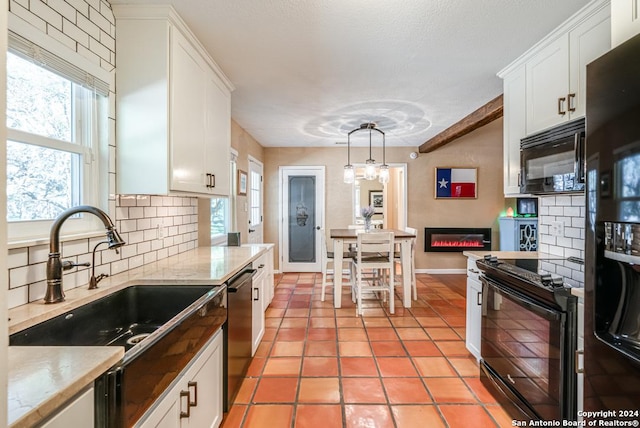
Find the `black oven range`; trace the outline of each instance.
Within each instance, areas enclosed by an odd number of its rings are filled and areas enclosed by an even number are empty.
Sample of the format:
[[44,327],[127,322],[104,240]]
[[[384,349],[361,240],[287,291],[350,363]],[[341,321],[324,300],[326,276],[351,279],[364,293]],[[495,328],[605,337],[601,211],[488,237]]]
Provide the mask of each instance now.
[[581,259],[500,259],[488,255],[477,261],[483,283],[481,361],[481,380],[514,419],[568,421],[577,419],[575,356],[577,337],[577,298],[573,296],[563,277],[544,269],[545,265],[566,265],[581,267]]

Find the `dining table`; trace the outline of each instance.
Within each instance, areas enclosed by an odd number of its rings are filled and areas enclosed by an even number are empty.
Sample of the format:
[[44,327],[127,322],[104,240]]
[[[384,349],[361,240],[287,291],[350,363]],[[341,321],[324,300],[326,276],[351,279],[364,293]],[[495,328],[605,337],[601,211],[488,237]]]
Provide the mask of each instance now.
[[[402,268],[403,306],[407,308],[411,307],[412,285],[412,275],[408,274],[411,270],[413,253],[412,250],[412,240],[416,238],[416,235],[399,229],[375,229],[376,232],[392,232],[394,235],[394,241],[400,245],[400,253]],[[343,258],[344,244],[357,244],[357,237],[359,233],[369,233],[365,231],[357,229],[339,229],[330,229],[330,237],[333,241],[334,262],[334,266],[342,266]],[[342,290],[342,275],[334,275],[334,308],[341,308]]]

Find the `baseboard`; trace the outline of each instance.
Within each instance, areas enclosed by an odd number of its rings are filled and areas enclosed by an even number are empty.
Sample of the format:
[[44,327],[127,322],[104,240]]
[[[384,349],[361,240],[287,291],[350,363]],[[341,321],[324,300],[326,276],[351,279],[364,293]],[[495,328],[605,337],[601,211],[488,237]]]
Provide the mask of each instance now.
[[467,274],[466,269],[416,269],[416,273],[421,274],[419,273],[432,274]]

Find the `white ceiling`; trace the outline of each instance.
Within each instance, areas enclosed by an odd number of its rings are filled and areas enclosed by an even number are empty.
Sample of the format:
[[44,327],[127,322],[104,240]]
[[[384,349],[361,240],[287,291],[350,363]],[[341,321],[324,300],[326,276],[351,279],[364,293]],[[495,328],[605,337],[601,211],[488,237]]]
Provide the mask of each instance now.
[[375,122],[387,135],[387,143],[392,146],[418,146],[501,93],[503,84],[495,74],[584,5],[585,0],[208,0],[112,0],[112,3],[171,3],[236,87],[232,95],[232,118],[264,146],[330,146],[346,141],[347,132],[365,122]]

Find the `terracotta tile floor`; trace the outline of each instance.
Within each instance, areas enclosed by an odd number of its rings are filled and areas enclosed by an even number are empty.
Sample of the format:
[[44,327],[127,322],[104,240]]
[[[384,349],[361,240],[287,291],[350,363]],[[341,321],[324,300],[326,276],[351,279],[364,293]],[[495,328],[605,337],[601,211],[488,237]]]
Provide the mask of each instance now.
[[[396,296],[396,314],[388,315],[388,306],[376,300],[365,301],[365,315],[358,317],[348,289],[343,292],[343,308],[334,310],[332,289],[328,289],[326,302],[320,302],[321,275],[312,273],[288,274],[276,275],[275,298],[266,313],[266,331],[232,408],[223,421],[223,428],[275,428],[390,427],[403,428],[424,427],[475,428],[512,426],[511,419],[478,380],[478,364],[465,348],[465,298],[432,276],[424,274],[417,275],[419,299],[408,310],[402,307],[400,296]],[[455,280],[463,284],[467,276],[457,275]]]

